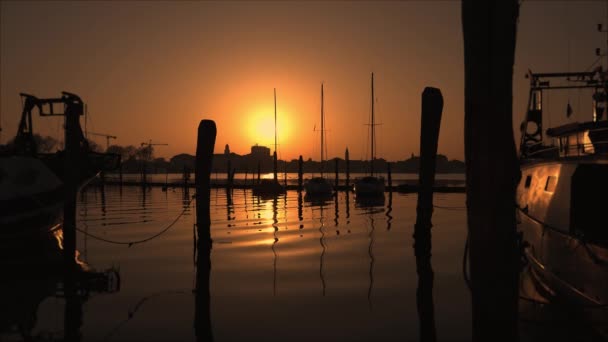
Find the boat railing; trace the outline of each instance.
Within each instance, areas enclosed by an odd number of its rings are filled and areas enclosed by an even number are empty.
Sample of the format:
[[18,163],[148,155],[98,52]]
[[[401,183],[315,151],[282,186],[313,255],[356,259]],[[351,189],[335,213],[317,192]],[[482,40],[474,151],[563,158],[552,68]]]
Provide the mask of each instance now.
[[526,153],[526,158],[547,158],[560,157],[564,158],[567,157],[578,157],[602,154],[608,154],[608,141],[599,141],[592,143],[580,143],[572,145],[550,146],[545,146],[530,152]]

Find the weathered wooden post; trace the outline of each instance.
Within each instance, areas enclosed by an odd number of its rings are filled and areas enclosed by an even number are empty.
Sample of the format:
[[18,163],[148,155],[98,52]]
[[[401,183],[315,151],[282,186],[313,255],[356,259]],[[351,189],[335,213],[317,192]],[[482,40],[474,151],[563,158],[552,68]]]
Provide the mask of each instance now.
[[205,240],[210,241],[210,214],[209,210],[210,196],[210,181],[212,162],[216,133],[216,129],[215,122],[211,120],[202,120],[199,125],[198,132],[198,137],[196,157],[195,172],[196,198],[197,204],[196,208],[197,220],[197,228],[199,240]]
[[76,202],[79,185],[80,164],[84,155],[80,144],[82,134],[79,121],[80,117],[83,113],[83,104],[79,98],[68,97],[64,95],[65,107],[65,145],[64,174],[65,194],[64,209],[63,238],[65,274],[64,279],[64,294],[66,298],[64,328],[64,340],[69,341],[79,341],[82,312],[81,301],[77,294],[76,287],[76,272],[77,266],[75,257],[76,253]]
[[302,190],[303,180],[303,159],[302,155],[300,155],[298,161],[298,191],[300,191]]
[[123,166],[121,161],[119,168],[119,184],[121,188],[123,185]]
[[472,291],[472,307],[473,341],[519,341],[518,326],[518,302],[519,258],[516,240],[515,191],[520,175],[513,134],[512,115],[512,82],[519,0],[493,1],[480,1],[462,0],[462,20],[464,39],[465,81],[465,154],[470,279]]
[[345,153],[346,171],[346,184],[347,192],[350,187],[350,167],[349,152],[347,147]]
[[260,161],[258,161],[257,176],[257,183],[259,184],[261,180],[261,165]]
[[417,217],[414,232],[414,247],[418,277],[417,300],[417,306],[420,323],[420,341],[436,341],[436,333],[434,316],[433,291],[434,276],[431,264],[431,234],[433,206],[433,187],[435,174],[437,150],[439,131],[443,106],[443,98],[439,89],[427,87],[422,94],[420,153],[419,186],[417,206]]
[[231,160],[229,159],[228,158],[227,163],[226,175],[227,179],[226,184],[227,188],[231,188],[232,186],[232,173]]
[[339,168],[338,162],[339,164],[339,160],[336,156],[335,161],[335,183],[334,181],[336,191],[339,185]]
[[197,246],[196,275],[195,320],[195,334],[198,341],[213,341],[213,337],[210,316],[210,291],[209,282],[211,263],[210,254],[212,246],[212,241],[210,233],[210,181],[213,153],[216,135],[216,126],[213,120],[202,120],[199,125],[198,130],[195,171],[196,197],[196,205],[197,233],[198,237]]
[[387,179],[389,190],[390,191],[392,192],[392,178],[391,167],[391,163],[389,162],[387,162]]

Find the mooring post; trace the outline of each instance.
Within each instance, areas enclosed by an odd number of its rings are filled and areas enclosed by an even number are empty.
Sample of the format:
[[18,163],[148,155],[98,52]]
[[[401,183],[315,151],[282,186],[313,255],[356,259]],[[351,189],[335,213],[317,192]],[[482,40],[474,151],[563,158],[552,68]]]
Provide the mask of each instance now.
[[387,179],[389,190],[390,191],[392,191],[392,178],[391,167],[391,163],[389,162],[387,162]]
[[300,191],[302,190],[303,180],[303,159],[302,155],[300,155],[298,161],[298,191]]
[[65,272],[64,283],[64,294],[66,298],[64,329],[64,340],[69,341],[80,341],[81,309],[80,301],[76,289],[76,272],[77,266],[75,257],[76,253],[76,201],[79,186],[78,182],[83,154],[80,143],[82,133],[80,129],[79,119],[83,112],[83,105],[80,99],[67,98],[65,108],[65,148],[64,173],[65,195],[64,209],[63,238]]
[[435,175],[438,140],[443,104],[443,98],[439,89],[427,87],[422,94],[420,153],[419,186],[417,206],[417,217],[414,232],[414,247],[418,277],[417,300],[417,306],[420,323],[420,341],[436,341],[436,333],[434,316],[433,291],[434,276],[431,264],[431,234],[433,206],[433,187]]
[[211,242],[210,233],[210,213],[209,209],[210,201],[210,182],[212,163],[216,134],[216,129],[215,122],[211,120],[202,120],[199,125],[198,132],[195,168],[196,203],[197,227],[198,239]]
[[339,185],[339,164],[339,160],[336,156],[335,161],[335,185],[336,191]]
[[213,337],[210,316],[210,290],[209,281],[211,265],[211,260],[210,256],[212,245],[212,240],[210,234],[210,182],[213,154],[216,136],[216,126],[214,121],[210,120],[202,120],[199,125],[198,132],[195,171],[196,197],[196,214],[198,239],[197,243],[196,276],[195,317],[195,334],[198,341],[213,341]]
[[347,147],[345,153],[346,171],[346,185],[347,191],[349,190],[350,186],[350,167],[349,152]]
[[261,163],[262,162],[258,161],[257,174],[257,183],[259,184],[261,180]]
[[121,188],[123,185],[123,169],[122,160],[119,167],[119,184]]
[[465,150],[467,210],[470,281],[472,293],[472,341],[518,341],[519,252],[516,230],[515,193],[520,174],[514,138],[512,121],[513,73],[519,5],[520,0],[494,1],[490,2],[462,0],[462,24],[464,40],[465,80]]
[[231,161],[229,158],[227,161],[227,169],[226,174],[227,180],[226,184],[228,188],[232,187],[232,177],[231,179],[232,173]]

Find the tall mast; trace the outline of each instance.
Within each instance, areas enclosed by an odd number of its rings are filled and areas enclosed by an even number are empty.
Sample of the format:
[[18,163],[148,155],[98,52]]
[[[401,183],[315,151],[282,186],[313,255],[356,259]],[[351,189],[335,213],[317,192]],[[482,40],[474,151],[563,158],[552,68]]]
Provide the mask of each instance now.
[[322,82],[321,91],[321,177],[323,177],[324,161],[324,109],[324,99],[323,84]]
[[371,172],[372,177],[374,173],[374,161],[375,157],[374,150],[374,144],[375,140],[374,133],[375,129],[374,116],[374,75],[372,71],[371,78],[371,160],[370,164]]
[[276,95],[276,88],[274,88],[274,132],[275,138],[274,147],[275,153],[277,150],[277,124],[276,126],[277,118],[277,114]]
[[273,162],[274,162],[273,169],[274,180],[277,181],[277,163],[278,165],[277,156],[277,127],[276,123],[277,119],[277,115],[276,96],[276,88],[274,88],[274,129],[275,141],[274,145]]

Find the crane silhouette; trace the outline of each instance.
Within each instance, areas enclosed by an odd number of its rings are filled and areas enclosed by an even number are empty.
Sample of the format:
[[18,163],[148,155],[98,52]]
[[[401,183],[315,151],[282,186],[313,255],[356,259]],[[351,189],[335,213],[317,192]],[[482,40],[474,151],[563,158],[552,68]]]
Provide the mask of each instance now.
[[166,143],[153,143],[151,139],[150,138],[149,142],[143,142],[141,143],[141,147],[147,146],[146,147],[146,159],[151,159],[152,153],[152,146],[168,146],[168,144]]
[[106,151],[109,147],[110,141],[110,139],[117,139],[117,137],[112,135],[105,134],[93,132],[90,132],[90,131],[86,133],[89,134],[97,136],[102,136],[106,138]]

